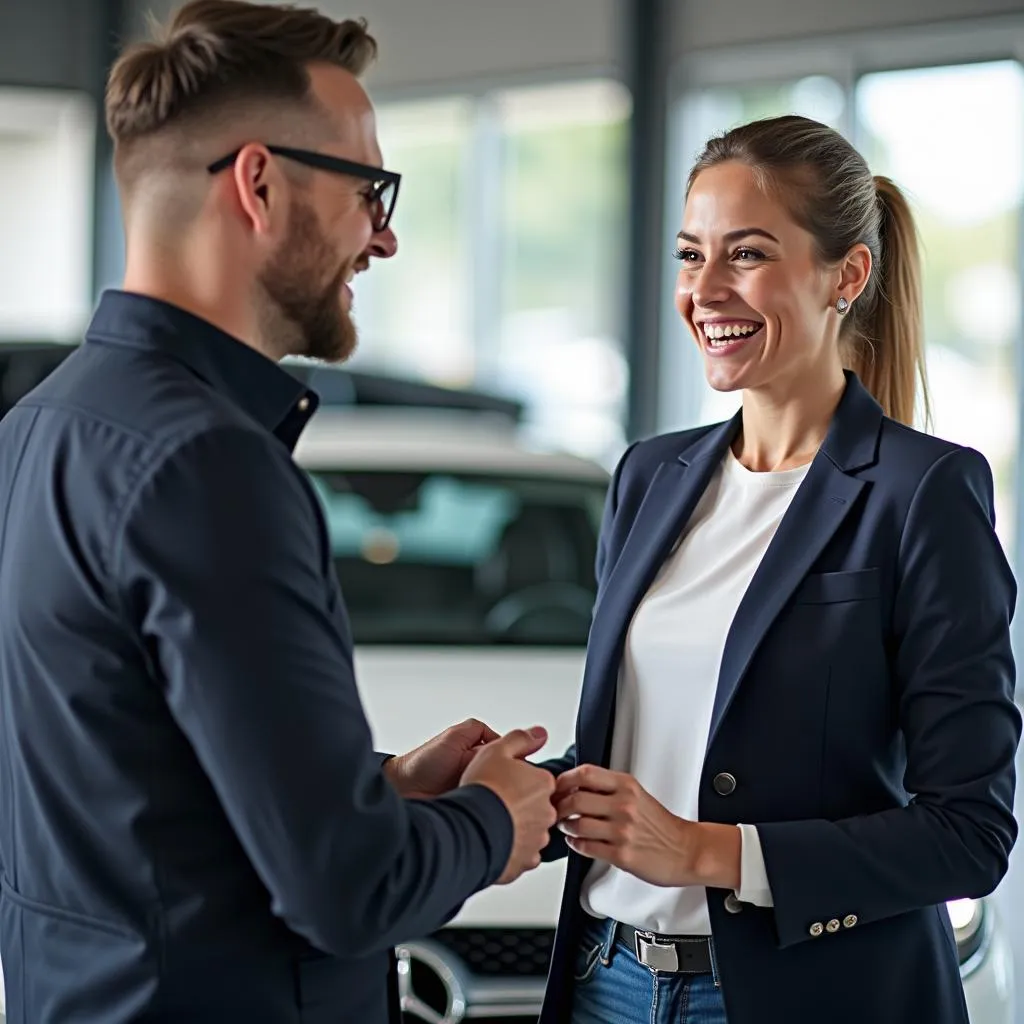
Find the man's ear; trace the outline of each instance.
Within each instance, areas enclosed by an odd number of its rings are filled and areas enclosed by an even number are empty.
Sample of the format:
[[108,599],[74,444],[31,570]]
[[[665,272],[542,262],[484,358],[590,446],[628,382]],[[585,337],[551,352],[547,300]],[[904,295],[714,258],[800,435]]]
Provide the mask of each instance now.
[[265,146],[257,143],[249,143],[241,148],[231,170],[239,205],[254,234],[261,235],[272,235],[283,219],[285,207],[284,179],[276,162]]

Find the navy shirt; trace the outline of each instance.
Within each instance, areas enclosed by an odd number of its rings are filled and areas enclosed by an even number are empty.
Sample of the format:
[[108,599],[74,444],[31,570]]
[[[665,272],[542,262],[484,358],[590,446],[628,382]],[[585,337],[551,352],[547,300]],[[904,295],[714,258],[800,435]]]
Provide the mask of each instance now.
[[[290,451],[316,405],[316,396],[258,352],[176,307],[133,294],[107,292],[80,348],[0,423],[0,856],[3,870],[0,934],[10,1021],[229,1020],[383,1020],[387,947],[438,928],[466,897],[501,874],[512,844],[511,821],[499,798],[483,787],[467,787],[434,801],[403,801],[382,775],[353,678],[352,642],[319,501]],[[350,1016],[338,1016],[341,992]]]

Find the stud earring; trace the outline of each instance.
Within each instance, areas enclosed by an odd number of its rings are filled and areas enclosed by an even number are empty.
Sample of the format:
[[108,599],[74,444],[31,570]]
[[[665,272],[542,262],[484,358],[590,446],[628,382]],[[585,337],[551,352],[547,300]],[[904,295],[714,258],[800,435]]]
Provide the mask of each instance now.
[[850,307],[849,301],[845,297],[841,296],[837,300],[835,306],[836,311],[840,316],[844,316],[848,311]]

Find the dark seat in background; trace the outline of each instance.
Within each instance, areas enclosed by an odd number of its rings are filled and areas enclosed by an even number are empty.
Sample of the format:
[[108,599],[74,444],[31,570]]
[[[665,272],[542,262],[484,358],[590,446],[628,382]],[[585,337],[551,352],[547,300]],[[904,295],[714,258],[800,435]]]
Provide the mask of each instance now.
[[507,524],[501,535],[496,552],[478,568],[477,580],[481,595],[488,603],[484,628],[495,638],[514,642],[529,639],[536,642],[576,644],[586,642],[596,589],[593,566],[596,544],[593,528],[583,508],[564,504],[524,504],[516,517]]

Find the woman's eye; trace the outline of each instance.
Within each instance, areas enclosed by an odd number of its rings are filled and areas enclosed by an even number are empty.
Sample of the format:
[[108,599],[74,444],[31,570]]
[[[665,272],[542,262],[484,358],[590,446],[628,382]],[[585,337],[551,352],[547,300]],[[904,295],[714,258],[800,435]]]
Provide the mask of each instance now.
[[755,249],[745,247],[737,250],[734,255],[734,259],[742,262],[765,259],[764,254]]
[[672,252],[672,256],[677,260],[684,262],[691,263],[699,261],[700,255],[696,250],[688,248],[682,249],[676,247]]

